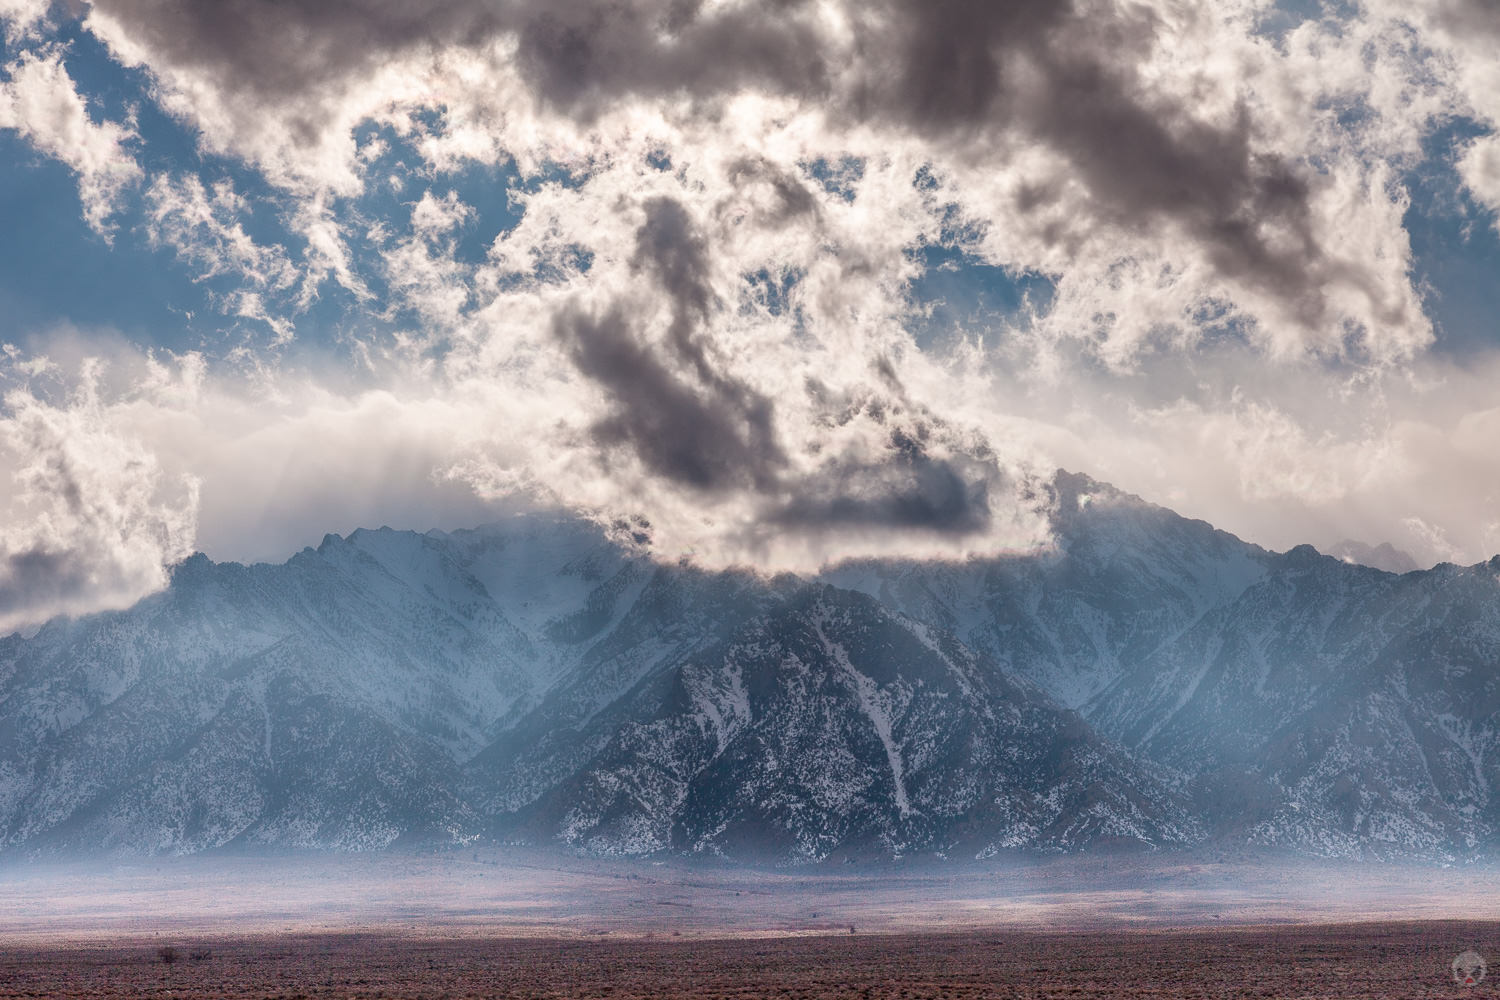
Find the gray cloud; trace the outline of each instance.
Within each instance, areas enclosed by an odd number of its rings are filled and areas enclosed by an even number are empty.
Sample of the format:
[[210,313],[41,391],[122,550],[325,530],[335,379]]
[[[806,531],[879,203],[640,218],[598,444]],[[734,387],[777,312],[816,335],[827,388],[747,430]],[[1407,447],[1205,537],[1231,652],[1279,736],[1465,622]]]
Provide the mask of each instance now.
[[[631,268],[648,274],[673,303],[666,343],[675,367],[640,341],[619,306],[598,319],[569,313],[559,318],[558,331],[570,345],[579,370],[610,391],[616,413],[593,428],[596,442],[608,446],[627,444],[653,471],[698,489],[717,490],[746,485],[763,488],[787,461],[775,434],[772,402],[739,380],[716,369],[698,329],[708,321],[713,303],[707,242],[678,201],[656,197],[645,204],[646,220],[638,230]],[[686,366],[691,375],[674,370]]]
[[717,380],[702,343],[693,337],[697,327],[708,320],[713,297],[709,271],[709,249],[707,240],[695,229],[685,208],[676,200],[659,196],[645,204],[646,220],[637,233],[635,251],[630,263],[635,271],[647,271],[673,302],[673,319],[669,332],[671,344],[682,359],[691,362],[700,379],[713,383]]
[[554,331],[567,346],[578,369],[610,393],[613,414],[593,426],[593,439],[607,456],[613,448],[627,447],[648,469],[677,483],[708,492],[766,485],[786,460],[774,433],[772,403],[740,382],[703,365],[704,377],[695,380],[685,375],[640,339],[622,307],[613,308],[598,317],[576,310],[566,310],[556,318]]
[[1017,475],[1007,471],[987,443],[967,441],[953,426],[910,398],[891,359],[882,355],[871,362],[879,386],[854,395],[834,392],[819,382],[810,383],[806,390],[822,411],[822,422],[845,425],[861,417],[886,430],[885,447],[876,454],[832,458],[813,473],[800,477],[766,516],[769,523],[814,534],[829,529],[885,529],[961,537],[989,531],[995,519],[994,503],[1012,506],[1026,488]]
[[452,46],[479,49],[505,35],[518,40],[518,61],[542,102],[585,116],[623,94],[659,95],[686,89],[704,97],[754,86],[811,94],[826,86],[826,68],[815,34],[798,14],[806,4],[781,0],[703,18],[698,0],[629,0],[605,5],[586,0],[495,2],[488,0],[443,0],[415,5],[394,0],[229,0],[208,4],[187,0],[97,0],[95,7],[125,25],[133,38],[166,64],[204,72],[227,93],[249,92],[269,101],[313,97],[370,71],[395,55],[429,52]]
[[39,547],[7,554],[0,561],[0,621],[28,619],[35,609],[65,606],[88,594],[97,570],[88,563],[86,554],[72,551],[50,551]]
[[796,481],[791,497],[768,513],[766,520],[771,524],[815,533],[830,529],[861,529],[880,528],[960,536],[978,534],[988,529],[992,521],[990,498],[992,480],[1006,488],[1008,481],[997,465],[966,456],[956,461],[929,456],[926,443],[899,430],[891,434],[889,459],[874,464],[867,460],[833,461],[815,475]]
[[609,392],[615,413],[593,427],[595,443],[607,448],[625,445],[652,471],[697,489],[710,491],[749,486],[763,488],[787,461],[775,434],[771,401],[734,377],[718,371],[698,330],[709,318],[713,304],[707,242],[678,201],[659,197],[645,203],[645,222],[638,228],[632,269],[648,275],[671,302],[671,319],[662,353],[642,341],[621,304],[596,317],[568,309],[555,320],[555,332],[566,343],[579,370]]
[[655,96],[681,91],[695,97],[711,97],[751,86],[800,96],[826,93],[832,72],[803,0],[774,0],[704,15],[699,0],[647,0],[606,6],[584,0],[516,5],[510,27],[518,35],[520,63],[542,101],[584,116],[624,94]]
[[[1134,99],[1128,75],[1112,67],[1054,52],[1046,63],[1051,92],[1045,102],[1029,103],[1026,117],[1032,129],[1065,154],[1084,178],[1103,212],[1131,226],[1150,226],[1155,219],[1172,218],[1203,242],[1219,272],[1287,299],[1310,324],[1323,319],[1322,287],[1333,277],[1318,237],[1310,224],[1310,184],[1300,171],[1274,158],[1256,156],[1251,147],[1252,121],[1244,112],[1226,127],[1208,126]],[[1280,231],[1288,236],[1279,242],[1268,234]]]
[[1048,38],[1075,18],[1074,4],[1065,0],[1017,0],[1000,4],[983,0],[888,0],[876,6],[882,15],[861,42],[878,55],[868,60],[865,75],[852,97],[851,108],[861,118],[891,117],[930,135],[967,134],[996,125],[1012,116],[1015,91],[1007,87],[1002,75],[1005,64],[1050,43]]
[[1454,32],[1476,32],[1500,36],[1500,0],[1443,0],[1437,5],[1436,18],[1443,26]]
[[[994,135],[1017,127],[1065,156],[1089,191],[1095,213],[1127,228],[1149,229],[1168,219],[1183,227],[1208,250],[1209,259],[1222,274],[1287,302],[1292,315],[1311,325],[1326,319],[1324,287],[1347,276],[1328,257],[1310,222],[1311,182],[1304,171],[1278,158],[1257,155],[1252,144],[1257,124],[1243,107],[1231,121],[1208,124],[1193,117],[1194,110],[1154,96],[1135,70],[1157,42],[1157,28],[1149,13],[1116,11],[1109,17],[1068,2],[1037,0],[1000,4],[966,0],[914,3],[903,0],[889,4],[894,29],[870,42],[888,53],[888,60],[871,60],[877,75],[890,63],[900,67],[864,85],[854,106],[861,115],[894,119],[939,141],[962,142],[974,156],[984,156]],[[1029,190],[1027,209],[1046,205],[1045,192]]]
[[728,181],[737,188],[753,183],[765,183],[776,196],[777,207],[764,221],[773,226],[779,226],[799,217],[815,214],[817,210],[817,202],[808,187],[798,178],[765,159],[746,157],[733,163],[728,172]]
[[210,4],[187,0],[101,0],[93,6],[127,26],[134,40],[167,65],[201,71],[228,93],[252,92],[267,100],[308,97],[329,84],[360,75],[397,54],[447,45],[464,45],[494,37],[506,25],[508,5],[461,0],[434,0],[417,5],[394,0],[222,0]]

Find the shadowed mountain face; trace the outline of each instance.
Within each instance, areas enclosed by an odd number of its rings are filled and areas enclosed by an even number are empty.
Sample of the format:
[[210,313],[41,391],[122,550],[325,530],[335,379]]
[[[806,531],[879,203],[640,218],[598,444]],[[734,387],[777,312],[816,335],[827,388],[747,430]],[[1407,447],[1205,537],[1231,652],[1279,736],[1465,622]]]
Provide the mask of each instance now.
[[1303,547],[1274,559],[1274,573],[1144,660],[1089,704],[1089,716],[1100,729],[1143,754],[1189,774],[1204,810],[1223,833],[1262,844],[1307,848],[1333,854],[1465,856],[1494,849],[1499,817],[1492,794],[1500,775],[1496,722],[1500,704],[1500,561],[1465,569],[1448,565],[1399,577],[1341,563]]
[[1462,858],[1492,854],[1497,836],[1497,681],[1500,677],[1500,563],[1393,575],[1300,549],[1275,555],[1084,478],[1060,473],[1055,482],[1055,552],[965,564],[853,563],[809,581],[658,566],[575,521],[534,517],[455,534],[360,531],[302,552],[282,566],[214,564],[199,556],[177,568],[171,588],[127,611],[52,622],[31,638],[0,638],[0,857],[68,850],[158,854],[257,844],[369,850],[400,842],[494,837],[566,844],[600,854],[687,852],[787,862],[933,851],[967,858],[1001,851],[1261,845],[1332,856]]
[[835,853],[886,853],[938,848],[981,856],[1009,846],[1067,850],[1121,843],[1155,846],[1191,844],[1199,832],[1180,797],[1030,683],[1010,676],[951,637],[893,612],[868,597],[827,586],[805,587],[771,612],[748,621],[724,642],[659,669],[589,723],[582,741],[602,747],[579,771],[544,797],[528,816],[531,831],[601,852],[672,850],[813,860]]

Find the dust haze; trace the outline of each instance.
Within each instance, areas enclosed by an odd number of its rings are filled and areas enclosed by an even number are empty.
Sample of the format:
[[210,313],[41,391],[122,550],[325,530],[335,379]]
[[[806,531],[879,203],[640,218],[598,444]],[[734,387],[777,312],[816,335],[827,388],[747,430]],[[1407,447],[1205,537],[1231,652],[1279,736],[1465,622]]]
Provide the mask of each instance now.
[[374,931],[416,936],[585,938],[594,936],[720,938],[862,933],[953,932],[998,929],[1099,930],[1458,919],[1500,921],[1500,870],[1488,865],[1454,868],[1259,858],[1220,860],[1182,856],[1102,855],[1047,858],[1020,856],[977,862],[919,860],[797,868],[763,868],[680,861],[610,861],[529,848],[487,848],[465,852],[212,856],[11,865],[0,871],[0,942],[10,944],[193,935],[212,937],[270,933]]

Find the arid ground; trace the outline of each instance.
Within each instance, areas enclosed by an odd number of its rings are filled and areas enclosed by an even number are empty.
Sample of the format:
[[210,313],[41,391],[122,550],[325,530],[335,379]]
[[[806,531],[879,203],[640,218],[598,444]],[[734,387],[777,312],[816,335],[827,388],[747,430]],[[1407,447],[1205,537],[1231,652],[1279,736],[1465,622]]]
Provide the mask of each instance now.
[[10,949],[0,952],[0,997],[164,997],[185,998],[315,997],[754,998],[1072,998],[1076,997],[1165,998],[1382,998],[1495,996],[1486,982],[1468,990],[1455,985],[1448,968],[1452,956],[1478,943],[1500,943],[1500,925],[1447,922],[1146,931],[848,935],[712,939],[435,938],[367,933],[259,936],[177,942],[177,961],[164,964],[154,941]]
[[765,870],[583,861],[520,851],[436,856],[199,858],[115,864],[23,866],[0,870],[0,998],[25,997],[599,997],[787,998],[862,997],[1382,998],[1500,996],[1500,972],[1470,988],[1456,985],[1448,968],[1455,955],[1471,949],[1500,960],[1500,876],[1488,869],[1421,869],[1296,863],[1074,858],[977,866],[892,866],[848,872]]

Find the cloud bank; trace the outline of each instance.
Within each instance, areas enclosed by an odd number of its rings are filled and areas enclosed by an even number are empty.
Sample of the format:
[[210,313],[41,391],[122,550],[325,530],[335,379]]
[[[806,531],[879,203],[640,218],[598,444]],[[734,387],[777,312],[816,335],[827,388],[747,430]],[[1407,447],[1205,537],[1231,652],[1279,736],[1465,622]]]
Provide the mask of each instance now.
[[[1408,179],[1436,131],[1461,117],[1475,127],[1447,153],[1464,196],[1500,208],[1495,9],[1483,0],[1440,0],[1415,7],[1372,0],[1308,19],[1260,2],[665,0],[403,4],[382,1],[95,0],[76,23],[149,85],[148,96],[223,170],[135,157],[145,135],[86,106],[36,8],[0,7],[14,54],[0,83],[0,124],[73,169],[88,224],[108,233],[121,203],[139,204],[131,234],[186,269],[227,322],[259,325],[265,338],[205,346],[194,392],[168,403],[127,379],[106,404],[95,390],[48,403],[23,387],[6,398],[7,427],[54,414],[58,434],[87,436],[105,407],[140,459],[130,512],[77,518],[113,527],[58,530],[45,519],[70,503],[67,484],[30,473],[18,480],[11,577],[44,572],[17,561],[46,533],[51,549],[125,565],[114,584],[15,586],[14,617],[85,608],[88,599],[23,595],[148,593],[185,544],[267,558],[303,539],[395,511],[416,526],[520,503],[562,505],[610,523],[630,522],[662,558],[796,570],[858,555],[960,558],[1047,546],[1047,478],[1060,463],[1099,475],[1272,544],[1386,539],[1430,557],[1478,557],[1492,541],[1477,480],[1492,463],[1466,445],[1489,411],[1483,385],[1446,361],[1413,260]],[[939,341],[922,287],[946,268],[961,280],[1046,287],[1007,311],[975,312]],[[307,332],[332,300],[346,303],[335,336],[313,345]],[[1440,504],[1418,487],[1425,475],[1465,485]],[[182,476],[201,483],[201,501],[159,499]],[[43,331],[15,359],[55,355]]]

